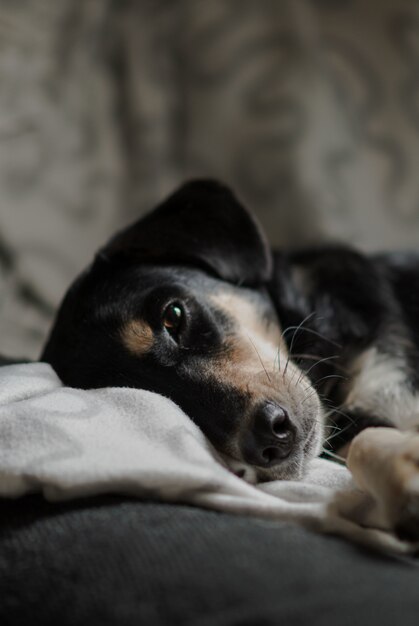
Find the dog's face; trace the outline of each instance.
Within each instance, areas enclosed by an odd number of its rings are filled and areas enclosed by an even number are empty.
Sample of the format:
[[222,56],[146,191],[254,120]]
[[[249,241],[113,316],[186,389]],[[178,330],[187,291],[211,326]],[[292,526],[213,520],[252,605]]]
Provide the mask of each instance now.
[[43,357],[51,363],[65,383],[78,387],[131,386],[157,392],[170,397],[195,421],[231,468],[249,480],[300,477],[308,459],[318,453],[321,437],[321,412],[319,399],[307,379],[289,358],[275,309],[265,288],[270,272],[269,251],[257,225],[226,189],[214,183],[196,182],[185,186],[147,217],[117,236],[101,251],[93,265],[72,287],[63,303]]

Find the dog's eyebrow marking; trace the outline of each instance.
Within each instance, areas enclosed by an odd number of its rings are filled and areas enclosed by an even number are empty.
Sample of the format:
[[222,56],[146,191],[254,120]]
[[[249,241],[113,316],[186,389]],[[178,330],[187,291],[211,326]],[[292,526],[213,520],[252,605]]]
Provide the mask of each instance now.
[[246,298],[230,292],[220,292],[211,296],[211,299],[217,307],[226,312],[237,323],[236,334],[236,339],[240,338],[242,346],[245,351],[254,354],[256,350],[263,359],[266,358],[273,361],[279,349],[285,354],[287,350],[280,331],[279,323],[273,320],[269,321],[263,319],[263,311],[259,310],[257,301],[253,302]]
[[144,355],[150,350],[154,342],[154,338],[153,333],[149,325],[145,321],[138,319],[132,319],[123,328],[121,332],[122,341],[124,345],[128,350],[130,352],[136,355]]
[[211,296],[212,301],[218,309],[226,313],[235,322],[235,327],[225,340],[226,351],[217,363],[215,377],[220,375],[224,381],[229,381],[236,389],[240,389],[245,394],[249,392],[249,384],[252,388],[259,379],[260,373],[263,382],[272,386],[271,373],[273,377],[279,349],[284,350],[279,325],[275,320],[268,320],[263,318],[263,310],[258,309],[258,300],[253,301],[230,292],[220,292]]

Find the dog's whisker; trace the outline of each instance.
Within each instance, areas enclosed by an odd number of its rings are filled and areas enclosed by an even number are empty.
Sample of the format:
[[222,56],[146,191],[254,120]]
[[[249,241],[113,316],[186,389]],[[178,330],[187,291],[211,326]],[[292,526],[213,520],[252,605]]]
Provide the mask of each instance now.
[[310,373],[312,369],[318,365],[323,362],[329,361],[331,360],[340,358],[339,355],[333,355],[331,356],[325,357],[321,359],[320,359],[309,368],[305,373],[306,377]]
[[[335,426],[328,424],[323,424],[324,428],[330,430],[337,431],[340,433],[342,429],[336,426]],[[328,440],[329,439],[324,440],[327,442]],[[320,420],[319,423],[322,423]]]
[[279,347],[274,358],[273,366],[273,370],[276,371],[276,363],[278,363],[278,374],[280,374],[280,352]]
[[313,312],[306,316],[302,321],[297,327],[289,327],[288,326],[287,331],[284,331],[283,336],[284,339],[285,332],[288,332],[288,330],[293,330],[291,329],[295,328],[291,341],[289,350],[290,354],[292,354],[292,350],[297,332],[302,329],[304,325],[309,319],[315,315],[315,314],[314,310]]
[[288,353],[284,370],[282,376],[283,380],[284,379],[287,371],[290,358],[290,354]]
[[[333,358],[338,358],[337,356],[335,357],[326,357],[322,359],[320,359],[314,364],[306,371],[302,370],[296,382],[296,385],[300,383],[301,380],[304,375],[308,377],[309,372],[317,365],[324,361],[329,360]],[[331,374],[331,375],[324,376],[314,383],[310,382],[310,384],[314,389],[316,384],[317,385],[322,381],[330,378],[335,378],[346,379],[343,376],[335,374]]]
[[335,407],[331,407],[330,413],[325,415],[326,420],[331,418],[329,417],[335,413],[341,415],[347,419],[351,424],[356,424],[356,421],[344,412],[339,408]]
[[343,428],[339,428],[335,427],[335,428],[337,431],[325,439],[325,444],[327,444],[334,439],[345,432],[351,427],[352,427],[352,424],[349,424]]
[[340,375],[332,374],[323,377],[313,383],[313,387],[314,385],[318,385],[321,382],[328,379],[336,379],[347,380],[347,377],[342,376]]
[[301,404],[303,404],[311,397],[316,394],[317,394],[317,390],[313,388],[312,392],[305,397],[301,402]]
[[[292,352],[295,340],[298,332],[302,330],[308,331],[312,330],[304,327],[304,324],[311,318],[316,315],[315,310],[309,314],[302,320],[298,326],[288,326],[282,333],[282,338],[285,339],[285,334],[294,329],[294,332],[291,340],[287,358],[287,360],[283,376],[285,376],[291,356],[293,356]],[[312,331],[315,333],[317,331]]]
[[292,356],[294,358],[300,359],[298,358],[305,359],[314,360],[322,358],[320,355],[305,353],[293,353]]
[[[342,348],[342,345],[333,340],[316,330],[303,326],[312,316],[317,313],[313,312],[307,316],[298,326],[289,326],[283,331],[282,336],[284,338],[286,333],[292,330],[302,330],[306,332],[310,333],[339,348]],[[322,319],[321,317],[317,319]]]
[[323,448],[322,449],[323,453],[329,456],[335,460],[337,460],[342,463],[345,464],[346,464],[346,460],[342,457],[330,451]]
[[298,326],[293,325],[289,326],[282,331],[281,336],[283,339],[285,336],[285,334],[291,330],[297,329],[303,326],[304,323],[314,315],[315,315],[315,310],[308,315],[302,321]]
[[[296,368],[295,368],[290,379],[290,384],[293,383],[294,379],[296,375],[300,370]],[[295,384],[295,386],[298,382],[298,379]]]
[[[323,357],[320,355],[305,353],[295,353],[290,356],[294,359],[297,359],[312,360],[312,361],[321,359]],[[339,370],[343,372],[347,373],[347,368],[343,367],[342,365],[338,363],[334,363],[334,367]],[[336,355],[334,356],[338,356],[340,355]]]
[[306,392],[302,401],[301,402],[302,405],[304,402],[307,398],[315,393],[317,393],[317,391],[310,383],[308,387],[303,390]]
[[249,335],[247,335],[247,337],[250,342],[255,350],[263,369],[269,382],[270,383],[271,383],[271,379],[267,371],[259,352],[256,347]]

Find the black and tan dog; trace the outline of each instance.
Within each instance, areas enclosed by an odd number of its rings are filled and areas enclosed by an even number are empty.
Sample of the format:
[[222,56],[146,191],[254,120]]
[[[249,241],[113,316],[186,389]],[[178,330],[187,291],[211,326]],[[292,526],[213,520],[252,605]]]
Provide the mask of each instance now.
[[[91,266],[77,279],[65,297],[41,359],[52,365],[65,384],[82,388],[125,386],[146,389],[169,396],[196,422],[234,471],[249,481],[302,477],[308,461],[323,449],[340,450],[366,427],[377,426],[358,436],[351,448],[349,463],[358,481],[381,499],[390,523],[406,536],[419,537],[418,438],[386,427],[413,430],[419,425],[419,293],[419,255],[390,255],[367,257],[349,248],[333,247],[293,252],[271,252],[257,223],[227,188],[213,181],[195,181],[185,185],[144,218],[114,237],[97,255]],[[324,422],[328,436],[325,444]]]

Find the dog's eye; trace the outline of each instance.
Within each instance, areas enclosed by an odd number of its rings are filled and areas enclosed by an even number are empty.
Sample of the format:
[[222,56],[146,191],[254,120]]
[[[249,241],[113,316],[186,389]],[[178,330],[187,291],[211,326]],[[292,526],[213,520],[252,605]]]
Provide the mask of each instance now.
[[179,330],[182,323],[184,317],[184,313],[182,307],[177,303],[170,303],[166,308],[163,313],[163,326],[167,329],[170,334],[175,335]]

